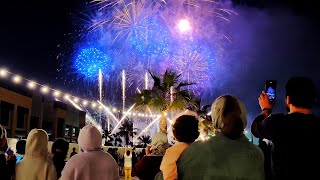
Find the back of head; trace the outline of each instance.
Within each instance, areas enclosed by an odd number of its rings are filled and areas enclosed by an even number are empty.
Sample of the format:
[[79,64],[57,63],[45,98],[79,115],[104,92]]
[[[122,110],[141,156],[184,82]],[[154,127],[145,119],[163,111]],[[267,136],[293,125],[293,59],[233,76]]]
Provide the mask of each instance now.
[[18,154],[24,155],[25,153],[26,145],[26,141],[24,140],[19,140],[16,145],[16,149]]
[[27,156],[25,157],[47,157],[48,153],[48,147],[47,149],[48,143],[48,136],[46,132],[44,130],[40,129],[34,129],[30,131],[27,138],[25,155]]
[[98,129],[95,127],[91,125],[87,125],[81,129],[79,135],[78,139],[78,143],[80,147],[81,150],[86,151],[91,151],[101,149],[102,136]]
[[55,141],[52,146],[52,150],[51,150],[54,155],[56,152],[63,151],[63,152],[68,151],[69,145],[69,143],[64,139],[59,139],[55,140]]
[[245,107],[242,102],[234,97],[229,95],[224,95],[226,96],[221,96],[219,97],[213,102],[212,107],[212,115],[213,125],[216,130],[220,130],[223,134],[232,139],[234,139],[239,138],[242,134],[245,127],[247,126],[246,111]]
[[164,155],[165,152],[168,147],[169,147],[167,135],[166,134],[162,132],[158,132],[158,133],[153,134],[152,139],[151,145],[152,145],[150,149],[151,153],[155,154],[156,155]]
[[69,143],[64,139],[58,139],[53,143],[51,153],[55,155],[57,155],[61,158],[65,159],[67,155],[69,147]]
[[130,151],[128,149],[126,152],[127,157],[128,156],[130,156]]
[[178,117],[175,122],[173,126],[173,133],[176,139],[180,142],[191,143],[195,141],[199,136],[199,132],[198,127],[199,122],[195,116],[189,115],[183,115],[179,117]]
[[8,147],[7,140],[7,133],[5,127],[0,124],[0,151],[6,151]]
[[311,109],[314,103],[315,103],[316,95],[316,89],[315,85],[312,80],[306,77],[291,77],[286,84],[285,89],[286,87],[286,96],[289,96],[290,100],[290,102],[293,106],[302,108]]

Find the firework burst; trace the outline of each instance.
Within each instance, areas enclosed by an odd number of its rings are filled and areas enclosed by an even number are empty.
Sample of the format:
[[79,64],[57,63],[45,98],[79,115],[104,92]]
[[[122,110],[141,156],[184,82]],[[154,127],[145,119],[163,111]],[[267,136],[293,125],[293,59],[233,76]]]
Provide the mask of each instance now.
[[98,79],[99,71],[100,71],[104,74],[108,74],[110,69],[110,58],[105,54],[96,48],[83,48],[85,49],[81,49],[74,61],[73,66],[76,71],[79,78],[82,78],[88,81],[95,81]]

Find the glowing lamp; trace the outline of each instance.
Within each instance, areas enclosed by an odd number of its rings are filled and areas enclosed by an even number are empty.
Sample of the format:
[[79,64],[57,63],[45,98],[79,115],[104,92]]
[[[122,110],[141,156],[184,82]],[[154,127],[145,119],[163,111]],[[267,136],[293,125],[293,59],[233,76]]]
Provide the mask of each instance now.
[[115,108],[114,107],[112,111],[115,112],[118,110]]
[[96,107],[96,103],[93,102],[91,105],[93,109],[94,108]]
[[182,32],[186,32],[190,30],[191,28],[189,21],[185,19],[183,19],[179,21],[178,26],[179,30]]
[[13,77],[13,82],[18,84],[19,83],[21,82],[21,77],[17,75]]
[[8,71],[4,69],[1,69],[0,72],[0,76],[2,77],[6,77],[8,73]]
[[69,99],[70,96],[67,94],[63,97],[66,99]]
[[43,93],[47,93],[49,90],[50,89],[46,86],[43,86],[41,89],[41,90]]
[[31,81],[27,83],[29,84],[28,85],[27,84],[28,88],[33,89],[35,88],[36,84],[37,83]]
[[75,97],[74,100],[75,103],[78,103],[79,99]]
[[55,97],[59,97],[61,94],[61,92],[57,90],[55,90],[53,94]]
[[88,103],[85,99],[82,103],[85,107]]

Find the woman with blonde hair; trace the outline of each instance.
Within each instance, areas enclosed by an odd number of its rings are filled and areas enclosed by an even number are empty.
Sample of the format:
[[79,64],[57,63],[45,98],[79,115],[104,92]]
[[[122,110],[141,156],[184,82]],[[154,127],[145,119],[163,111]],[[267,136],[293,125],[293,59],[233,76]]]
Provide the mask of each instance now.
[[53,163],[49,160],[48,153],[48,136],[45,130],[39,129],[34,129],[29,132],[26,143],[25,157],[17,164],[16,169],[16,180],[56,180],[57,176],[55,168]]
[[243,132],[247,125],[246,112],[245,106],[241,101],[234,97],[229,95],[218,97],[212,104],[212,120],[216,135],[209,140],[196,142],[189,146],[180,157],[178,161],[178,171],[179,179],[185,180],[192,179],[202,180],[207,179],[218,179],[229,180],[233,179],[252,180],[260,180],[264,179],[264,158],[260,149],[255,145],[248,141]]

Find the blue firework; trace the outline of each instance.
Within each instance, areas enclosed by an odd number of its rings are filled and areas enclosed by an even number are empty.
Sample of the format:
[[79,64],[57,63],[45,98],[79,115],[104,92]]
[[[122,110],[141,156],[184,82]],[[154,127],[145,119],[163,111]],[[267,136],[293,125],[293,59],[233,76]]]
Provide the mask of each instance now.
[[75,59],[73,63],[73,67],[76,71],[80,78],[82,78],[86,80],[91,81],[97,80],[99,72],[100,69],[104,75],[105,74],[109,73],[111,65],[111,60],[106,54],[102,52],[99,49],[92,47],[88,48],[84,48],[80,50]]

